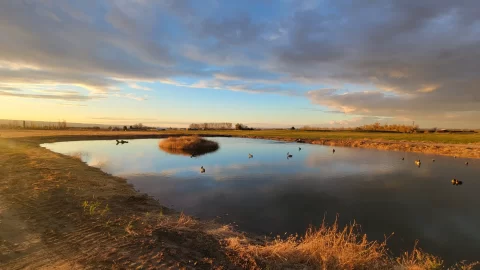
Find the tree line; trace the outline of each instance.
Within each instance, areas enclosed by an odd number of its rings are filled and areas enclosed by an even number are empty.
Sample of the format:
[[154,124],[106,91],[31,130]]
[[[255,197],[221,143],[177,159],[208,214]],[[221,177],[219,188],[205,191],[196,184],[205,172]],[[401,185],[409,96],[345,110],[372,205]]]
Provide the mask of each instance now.
[[189,129],[196,130],[203,130],[208,129],[212,130],[221,129],[233,129],[233,125],[234,124],[225,122],[226,123],[194,123],[190,124]]

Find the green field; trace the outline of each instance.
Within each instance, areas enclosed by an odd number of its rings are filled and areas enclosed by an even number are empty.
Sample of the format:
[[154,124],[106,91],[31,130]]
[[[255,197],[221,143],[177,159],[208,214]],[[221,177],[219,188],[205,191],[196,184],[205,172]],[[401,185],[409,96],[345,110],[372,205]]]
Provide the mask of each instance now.
[[453,133],[412,133],[414,134],[402,133],[374,132],[335,131],[314,131],[292,130],[256,130],[244,131],[231,130],[227,131],[164,131],[167,133],[209,134],[229,135],[238,136],[255,136],[269,138],[282,138],[286,139],[290,138],[297,139],[308,139],[312,140],[319,139],[339,139],[364,140],[362,139],[377,140],[404,141],[419,142],[448,143],[455,144],[480,143],[480,133],[469,134]]

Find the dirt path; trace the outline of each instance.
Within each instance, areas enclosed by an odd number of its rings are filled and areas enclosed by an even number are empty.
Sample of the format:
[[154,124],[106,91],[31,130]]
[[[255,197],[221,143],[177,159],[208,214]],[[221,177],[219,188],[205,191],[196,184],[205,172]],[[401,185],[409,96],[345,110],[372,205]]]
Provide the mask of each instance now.
[[136,268],[140,269],[157,268],[198,268],[211,269],[224,265],[228,268],[236,268],[228,258],[228,254],[215,236],[215,231],[222,232],[220,225],[203,223],[181,216],[161,206],[154,200],[146,196],[139,195],[125,180],[108,175],[73,158],[54,153],[42,148],[19,142],[0,139],[0,269],[113,269]]

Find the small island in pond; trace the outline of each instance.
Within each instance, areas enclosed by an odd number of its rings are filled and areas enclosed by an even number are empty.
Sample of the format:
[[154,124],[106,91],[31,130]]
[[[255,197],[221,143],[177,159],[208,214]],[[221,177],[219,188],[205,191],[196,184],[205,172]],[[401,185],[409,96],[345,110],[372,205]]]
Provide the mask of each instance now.
[[180,137],[171,137],[164,139],[159,142],[159,147],[164,151],[171,154],[176,154],[188,156],[197,156],[202,155],[213,152],[218,150],[219,146],[217,142],[208,140],[197,136],[182,136]]

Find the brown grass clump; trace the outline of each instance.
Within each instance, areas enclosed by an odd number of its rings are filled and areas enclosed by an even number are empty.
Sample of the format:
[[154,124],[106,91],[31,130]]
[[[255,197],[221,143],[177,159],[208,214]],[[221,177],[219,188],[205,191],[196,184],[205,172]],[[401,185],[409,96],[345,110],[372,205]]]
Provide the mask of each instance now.
[[396,258],[392,257],[387,248],[387,238],[383,242],[369,241],[366,234],[361,233],[358,225],[354,223],[343,228],[339,228],[337,220],[330,226],[324,223],[318,228],[310,228],[303,237],[291,235],[284,240],[279,236],[271,240],[253,242],[251,238],[235,236],[226,239],[226,246],[241,258],[244,264],[244,268],[262,269],[381,269],[415,270],[434,269],[463,270],[472,270],[480,264],[479,262],[468,263],[463,261],[450,267],[445,266],[442,259],[418,249],[416,244],[411,252],[407,252]]
[[[403,253],[401,256],[396,259],[397,265],[399,269],[412,270],[435,269],[445,269],[444,263],[442,259],[436,256],[427,253],[423,251],[417,247],[418,241],[417,241],[412,251]],[[463,261],[448,268],[448,270],[473,270],[476,266],[480,265],[480,262],[467,263]]]
[[358,225],[353,224],[340,229],[336,221],[332,226],[328,226],[324,223],[319,229],[310,228],[303,237],[292,235],[285,239],[278,236],[275,239],[264,244],[250,244],[237,238],[229,239],[228,243],[229,247],[242,253],[250,256],[256,261],[271,268],[280,269],[295,267],[306,267],[309,269],[383,269],[388,268],[390,261],[387,254],[386,241],[379,243],[375,241],[368,241],[366,235],[359,232]]
[[219,146],[217,142],[207,140],[197,136],[182,136],[180,137],[170,137],[159,142],[159,147],[163,150],[167,152],[172,154],[191,155],[199,155],[204,154],[218,150]]

